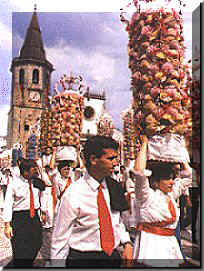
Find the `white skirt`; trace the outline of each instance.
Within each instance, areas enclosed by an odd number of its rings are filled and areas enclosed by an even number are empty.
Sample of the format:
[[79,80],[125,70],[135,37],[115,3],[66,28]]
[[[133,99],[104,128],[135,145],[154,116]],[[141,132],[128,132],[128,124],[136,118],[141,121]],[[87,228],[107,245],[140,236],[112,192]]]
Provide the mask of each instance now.
[[184,262],[182,254],[180,249],[179,244],[175,236],[163,236],[145,232],[146,231],[141,231],[136,237],[135,239],[133,257],[140,263],[151,266],[152,267],[177,267],[182,263]]

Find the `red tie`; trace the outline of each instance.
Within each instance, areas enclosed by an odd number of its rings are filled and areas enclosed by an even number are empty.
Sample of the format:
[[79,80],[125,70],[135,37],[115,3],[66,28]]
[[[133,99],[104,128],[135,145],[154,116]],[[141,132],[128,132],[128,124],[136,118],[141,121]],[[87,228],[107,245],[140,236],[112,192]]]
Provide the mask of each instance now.
[[98,207],[99,220],[100,230],[100,236],[101,246],[105,253],[106,252],[110,257],[114,248],[114,237],[111,219],[109,211],[103,194],[102,189],[102,185],[99,186],[99,187],[97,199]]
[[30,217],[33,218],[35,214],[34,205],[34,198],[32,188],[31,182],[29,182],[30,197]]
[[53,201],[53,209],[54,211],[57,203],[57,198],[55,188],[53,182],[53,178],[50,176],[48,172],[47,173],[48,177],[52,185],[51,188],[51,193]]
[[70,185],[72,182],[71,178],[69,177],[67,180],[67,181],[66,185],[64,189],[61,193],[59,197],[61,199],[62,196],[66,190]]

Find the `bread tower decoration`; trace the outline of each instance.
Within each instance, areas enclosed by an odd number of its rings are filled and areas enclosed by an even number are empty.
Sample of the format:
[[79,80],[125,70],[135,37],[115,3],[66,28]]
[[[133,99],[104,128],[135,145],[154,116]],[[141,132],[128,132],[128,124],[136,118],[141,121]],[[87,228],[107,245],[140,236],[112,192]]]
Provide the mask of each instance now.
[[55,86],[55,91],[56,95],[52,97],[47,109],[43,112],[41,120],[41,152],[47,155],[51,154],[56,147],[61,146],[75,146],[79,151],[80,145],[80,139],[82,127],[82,119],[83,115],[84,103],[83,91],[84,87],[82,84],[82,77],[80,76],[74,77],[71,73],[70,76],[64,75],[60,79]]
[[108,136],[112,137],[113,136],[114,128],[113,120],[111,116],[104,110],[97,123],[97,134],[100,135],[104,136]]
[[138,149],[138,139],[139,138],[135,137],[134,117],[134,111],[132,103],[128,108],[121,113],[121,117],[123,121],[123,145],[124,159],[125,161],[130,160],[135,160]]
[[[121,14],[121,21],[126,24],[126,28],[129,38],[128,44],[129,66],[131,73],[131,86],[133,91],[134,109],[134,137],[139,137],[141,133],[151,137],[157,135],[162,136],[168,134],[175,134],[182,137],[188,135],[192,130],[192,108],[190,90],[186,85],[186,81],[188,73],[188,68],[184,62],[184,45],[182,11],[178,12],[172,8],[171,10],[165,7],[161,7],[153,10],[152,8],[146,9],[142,9],[138,2],[153,2],[149,0],[134,0],[136,10],[129,21],[124,16],[123,11]],[[181,9],[182,2],[179,1]]]

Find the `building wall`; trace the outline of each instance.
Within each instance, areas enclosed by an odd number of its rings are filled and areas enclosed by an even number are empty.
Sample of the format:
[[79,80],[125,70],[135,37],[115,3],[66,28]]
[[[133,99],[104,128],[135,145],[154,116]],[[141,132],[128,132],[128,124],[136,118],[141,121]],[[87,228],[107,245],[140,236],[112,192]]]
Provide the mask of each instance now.
[[18,107],[14,107],[13,110],[14,119],[11,121],[12,129],[12,134],[10,135],[12,139],[10,142],[11,147],[12,146],[17,143],[20,143],[22,146],[22,152],[24,157],[26,157],[27,147],[27,142],[31,132],[31,128],[39,119],[41,115],[42,110],[41,109],[37,109]]
[[82,122],[82,134],[91,134],[96,135],[97,133],[97,122],[99,119],[104,109],[104,100],[100,99],[97,99],[91,98],[88,100],[89,99],[85,97],[84,104],[85,104],[85,108],[88,106],[92,107],[94,110],[94,115],[92,118],[88,119],[84,118]]

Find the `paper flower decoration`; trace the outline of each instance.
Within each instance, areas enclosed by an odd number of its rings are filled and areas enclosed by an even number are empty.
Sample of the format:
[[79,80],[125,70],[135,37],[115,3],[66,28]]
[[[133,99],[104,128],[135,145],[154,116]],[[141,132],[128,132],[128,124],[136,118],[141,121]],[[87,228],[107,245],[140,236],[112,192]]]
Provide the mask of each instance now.
[[[150,136],[158,134],[174,133],[185,136],[190,134],[192,121],[191,112],[192,108],[189,82],[191,81],[188,68],[184,63],[184,40],[182,32],[183,26],[183,22],[181,16],[173,9],[170,11],[161,8],[157,10],[149,9],[135,12],[129,22],[125,21],[129,39],[128,44],[129,66],[132,74],[131,81],[135,105],[134,110],[134,122],[135,134],[139,132]],[[135,1],[136,6],[139,1]]]

